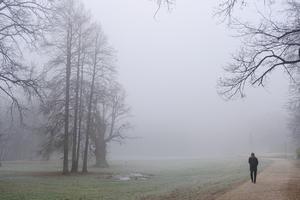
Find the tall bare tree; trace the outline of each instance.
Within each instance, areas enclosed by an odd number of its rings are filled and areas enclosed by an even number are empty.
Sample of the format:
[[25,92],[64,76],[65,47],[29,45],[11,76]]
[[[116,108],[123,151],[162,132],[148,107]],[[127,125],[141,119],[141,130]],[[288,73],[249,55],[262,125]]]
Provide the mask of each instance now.
[[92,108],[94,100],[95,94],[95,86],[98,77],[102,78],[104,74],[105,74],[107,70],[110,70],[110,65],[106,64],[110,59],[112,50],[110,46],[109,46],[106,38],[100,26],[96,24],[95,27],[93,39],[93,48],[94,48],[90,58],[91,62],[91,78],[89,95],[87,115],[86,133],[85,144],[84,154],[83,161],[83,165],[82,172],[86,173],[87,171],[88,154],[89,144],[89,138],[91,134],[92,128]]
[[[60,101],[62,96],[64,96],[64,103],[57,107],[58,111],[64,108],[64,113],[59,115],[63,118],[64,131],[63,148],[64,155],[63,160],[63,174],[67,174],[69,171],[68,163],[69,143],[70,121],[70,100],[72,67],[75,65],[76,55],[78,61],[79,54],[77,46],[78,46],[78,30],[78,23],[79,12],[82,8],[78,1],[72,0],[64,0],[57,3],[50,22],[50,33],[46,39],[45,45],[50,51],[52,58],[48,64],[48,70],[54,69],[58,70],[59,73],[55,75],[51,75],[50,81],[52,86],[52,93],[54,93],[53,104],[55,108],[57,104],[54,102]],[[50,111],[54,116],[61,112],[54,112],[55,110]],[[63,93],[57,88],[60,87],[64,88],[65,92]],[[72,146],[76,147],[76,143]]]
[[[80,115],[80,108],[79,106],[82,94],[80,90],[81,85],[79,84],[82,84],[83,74],[83,69],[85,62],[85,57],[87,56],[88,52],[87,52],[90,45],[92,45],[88,42],[89,40],[89,32],[91,31],[90,22],[90,17],[86,12],[85,10],[80,10],[82,11],[78,11],[77,20],[77,47],[76,51],[77,57],[76,66],[75,91],[74,115],[73,136],[72,134],[73,139],[72,146],[72,165],[71,172],[77,172],[78,170],[78,158],[77,148],[80,148],[80,135],[78,138],[78,133],[79,129],[78,124],[78,115]],[[82,78],[79,78],[81,74]]]
[[84,84],[83,86],[84,80],[83,82],[84,78],[83,63],[81,66],[80,82],[80,86],[79,103],[79,109],[78,113],[79,117],[78,122],[78,137],[77,141],[76,158],[76,170],[78,170],[79,160],[80,153],[81,141],[81,134],[83,129],[83,125],[84,107],[84,103],[83,94]]

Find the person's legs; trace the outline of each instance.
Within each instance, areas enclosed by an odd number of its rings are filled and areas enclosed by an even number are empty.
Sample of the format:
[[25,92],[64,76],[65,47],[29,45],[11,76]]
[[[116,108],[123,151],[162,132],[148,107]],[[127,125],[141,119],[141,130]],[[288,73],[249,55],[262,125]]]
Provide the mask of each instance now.
[[253,180],[255,184],[256,182],[257,170],[254,170],[253,172],[254,176]]
[[254,181],[253,177],[254,179],[253,174],[253,170],[250,170],[250,175],[252,183]]

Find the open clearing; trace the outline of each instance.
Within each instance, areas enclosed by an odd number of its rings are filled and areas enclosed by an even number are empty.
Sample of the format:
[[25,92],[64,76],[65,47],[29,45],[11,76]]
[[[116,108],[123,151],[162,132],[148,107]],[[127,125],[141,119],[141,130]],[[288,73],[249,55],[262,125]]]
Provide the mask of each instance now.
[[[192,198],[191,195],[200,195],[203,199],[207,199],[231,187],[235,184],[248,179],[248,170],[247,159],[237,158],[230,158],[232,159],[212,160],[214,159],[172,160],[122,161],[112,161],[110,169],[102,169],[90,168],[90,173],[87,175],[80,174],[67,176],[62,176],[59,167],[61,163],[52,161],[48,162],[28,161],[4,162],[0,170],[0,199],[7,200],[64,200],[68,199],[81,200],[110,200],[157,199],[166,198],[173,195],[187,199]],[[125,181],[116,179],[115,177],[124,177],[133,173],[147,175],[147,179],[133,179]],[[264,160],[262,165],[267,165],[271,161]]]

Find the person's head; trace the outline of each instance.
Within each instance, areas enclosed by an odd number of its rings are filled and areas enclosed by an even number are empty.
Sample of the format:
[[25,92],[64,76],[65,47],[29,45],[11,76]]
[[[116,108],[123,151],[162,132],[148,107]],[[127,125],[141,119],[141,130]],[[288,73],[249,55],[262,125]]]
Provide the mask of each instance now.
[[252,157],[256,156],[255,155],[252,151],[251,156]]

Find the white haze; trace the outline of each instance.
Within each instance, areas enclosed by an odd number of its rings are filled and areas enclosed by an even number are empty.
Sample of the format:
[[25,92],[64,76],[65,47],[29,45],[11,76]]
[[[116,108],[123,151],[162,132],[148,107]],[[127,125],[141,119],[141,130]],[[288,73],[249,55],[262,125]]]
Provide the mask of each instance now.
[[166,8],[161,9],[155,19],[153,16],[157,8],[153,1],[143,0],[84,0],[86,5],[101,23],[111,43],[118,51],[119,78],[127,91],[128,97],[127,101],[131,105],[133,116],[131,120],[135,128],[127,134],[137,138],[128,140],[122,145],[116,144],[110,145],[109,156],[113,158],[124,157],[188,157],[215,156],[227,154],[238,155],[254,151],[259,154],[267,152],[283,151],[287,139],[288,129],[286,128],[287,116],[284,106],[287,100],[288,78],[279,71],[273,73],[268,82],[267,88],[247,89],[247,98],[226,102],[216,93],[216,82],[223,73],[223,68],[230,60],[230,55],[239,48],[239,40],[233,37],[224,24],[219,24],[217,19],[213,17],[213,10],[218,1],[178,0],[176,5],[170,13]]

